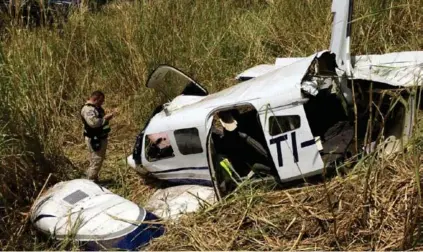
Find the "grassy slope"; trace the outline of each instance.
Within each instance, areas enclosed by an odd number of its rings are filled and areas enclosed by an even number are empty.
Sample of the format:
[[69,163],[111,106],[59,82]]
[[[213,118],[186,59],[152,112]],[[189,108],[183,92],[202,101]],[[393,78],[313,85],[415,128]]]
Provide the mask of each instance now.
[[[46,29],[27,30],[16,27],[9,28],[0,45],[0,110],[0,177],[4,182],[0,190],[1,214],[5,217],[0,220],[1,240],[0,247],[11,249],[39,249],[47,246],[44,240],[39,242],[23,216],[51,171],[54,175],[49,184],[62,179],[80,176],[87,164],[78,113],[79,107],[92,89],[103,89],[106,94],[106,107],[118,107],[121,112],[114,122],[109,154],[101,177],[114,179],[111,188],[120,194],[141,204],[154,189],[128,168],[122,160],[130,153],[135,135],[159,98],[143,86],[148,73],[158,64],[165,63],[175,65],[202,83],[212,92],[234,84],[233,77],[244,69],[260,63],[272,63],[275,57],[304,56],[329,47],[331,21],[329,0],[293,1],[288,0],[272,1],[247,0],[243,1],[158,1],[112,3],[101,12],[93,13],[84,12],[73,15],[61,33]],[[337,215],[335,223],[327,213],[334,214],[317,195],[324,197],[321,186],[310,196],[307,190],[289,193],[292,199],[283,192],[257,194],[220,206],[212,211],[190,219],[153,245],[152,249],[277,249],[292,248],[331,248],[354,249],[366,244],[367,248],[401,248],[408,216],[409,210],[416,198],[413,172],[420,157],[418,153],[399,157],[388,166],[377,164],[378,172],[372,173],[375,202],[370,208],[376,215],[359,223],[360,215]],[[356,3],[353,44],[353,53],[378,53],[405,50],[421,50],[423,46],[423,3],[418,0],[387,1],[361,0]],[[352,202],[356,204],[346,208],[349,213],[365,203],[362,198],[362,176],[350,179],[337,179],[328,184],[328,190],[336,194],[339,202]],[[397,197],[405,198],[399,205],[388,205]],[[351,195],[346,198],[336,193],[347,190]],[[395,189],[395,194],[386,196],[380,204],[379,198]],[[386,179],[397,188],[387,188]],[[249,209],[240,214],[236,209]],[[331,233],[335,226],[339,231]]]

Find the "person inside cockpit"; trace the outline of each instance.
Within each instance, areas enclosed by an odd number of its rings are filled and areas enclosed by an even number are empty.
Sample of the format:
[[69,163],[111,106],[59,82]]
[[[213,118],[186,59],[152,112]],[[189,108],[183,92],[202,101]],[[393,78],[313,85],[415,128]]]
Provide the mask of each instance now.
[[[232,165],[241,178],[247,176],[252,170],[256,173],[264,172],[269,174],[271,170],[269,160],[270,156],[262,145],[257,140],[245,133],[247,125],[238,125],[238,121],[233,117],[238,115],[232,111],[223,111],[218,113],[219,120],[223,127],[223,135],[220,140],[219,153],[230,161]],[[243,121],[243,124],[248,123],[247,121]]]

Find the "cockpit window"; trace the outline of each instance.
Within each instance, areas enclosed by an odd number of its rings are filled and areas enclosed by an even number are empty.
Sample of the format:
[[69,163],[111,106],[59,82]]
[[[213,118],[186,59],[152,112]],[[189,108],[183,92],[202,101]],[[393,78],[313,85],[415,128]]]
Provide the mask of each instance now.
[[269,119],[269,134],[272,136],[278,135],[287,132],[300,128],[300,116],[296,115],[290,115],[286,116],[271,116]]
[[147,135],[145,139],[145,147],[146,159],[150,162],[156,161],[162,159],[174,157],[174,152],[172,146],[171,146],[169,137],[167,133],[166,132],[162,132],[160,133],[156,133]]
[[203,149],[201,145],[201,141],[199,135],[198,129],[196,128],[188,128],[184,129],[174,130],[174,134],[178,148],[181,153],[181,154],[186,155],[202,153]]

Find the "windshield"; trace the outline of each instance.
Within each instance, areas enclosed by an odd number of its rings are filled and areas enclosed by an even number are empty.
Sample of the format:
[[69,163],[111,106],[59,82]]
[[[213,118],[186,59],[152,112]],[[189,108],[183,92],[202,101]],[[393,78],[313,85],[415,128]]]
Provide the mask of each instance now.
[[208,95],[207,90],[202,87],[202,86],[180,71],[170,66],[162,65],[157,68],[154,72],[152,72],[147,82],[147,87],[152,88],[164,94],[168,100],[171,100],[177,96],[182,94],[185,95],[190,95],[203,96]]

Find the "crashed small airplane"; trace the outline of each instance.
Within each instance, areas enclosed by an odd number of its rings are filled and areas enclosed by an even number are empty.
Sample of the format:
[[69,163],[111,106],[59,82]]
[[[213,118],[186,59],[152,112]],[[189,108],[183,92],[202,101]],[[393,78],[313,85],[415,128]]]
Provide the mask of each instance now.
[[169,102],[158,105],[137,137],[132,155],[127,158],[129,164],[140,173],[178,184],[192,184],[213,187],[218,200],[234,190],[240,182],[246,179],[269,177],[282,183],[321,174],[325,168],[333,168],[354,157],[366,153],[375,152],[384,155],[402,150],[411,135],[417,108],[417,88],[423,83],[423,51],[400,52],[378,55],[351,55],[350,44],[353,0],[337,0],[332,2],[333,21],[330,48],[304,58],[277,58],[275,64],[263,64],[251,68],[236,76],[240,83],[212,95],[201,85],[176,68],[162,64],[150,74],[146,86],[161,92]]
[[169,102],[158,105],[137,138],[132,154],[127,159],[129,164],[140,173],[178,184],[164,189],[157,190],[143,208],[90,181],[84,180],[75,180],[57,184],[38,199],[31,211],[31,220],[37,229],[58,239],[70,237],[92,249],[113,248],[133,250],[164,234],[166,228],[160,223],[149,225],[143,222],[159,219],[178,219],[182,214],[197,211],[204,203],[213,204],[233,191],[245,180],[260,181],[267,178],[283,183],[320,174],[327,168],[332,169],[359,155],[372,152],[383,155],[401,151],[411,136],[417,108],[417,90],[423,81],[423,52],[404,52],[376,55],[350,56],[350,46],[352,0],[336,0],[331,4],[334,16],[330,49],[302,58],[277,58],[274,65],[259,65],[247,70],[235,77],[242,83],[210,95],[206,89],[182,72],[170,66],[162,65],[152,72],[147,82],[147,86],[163,93]]

